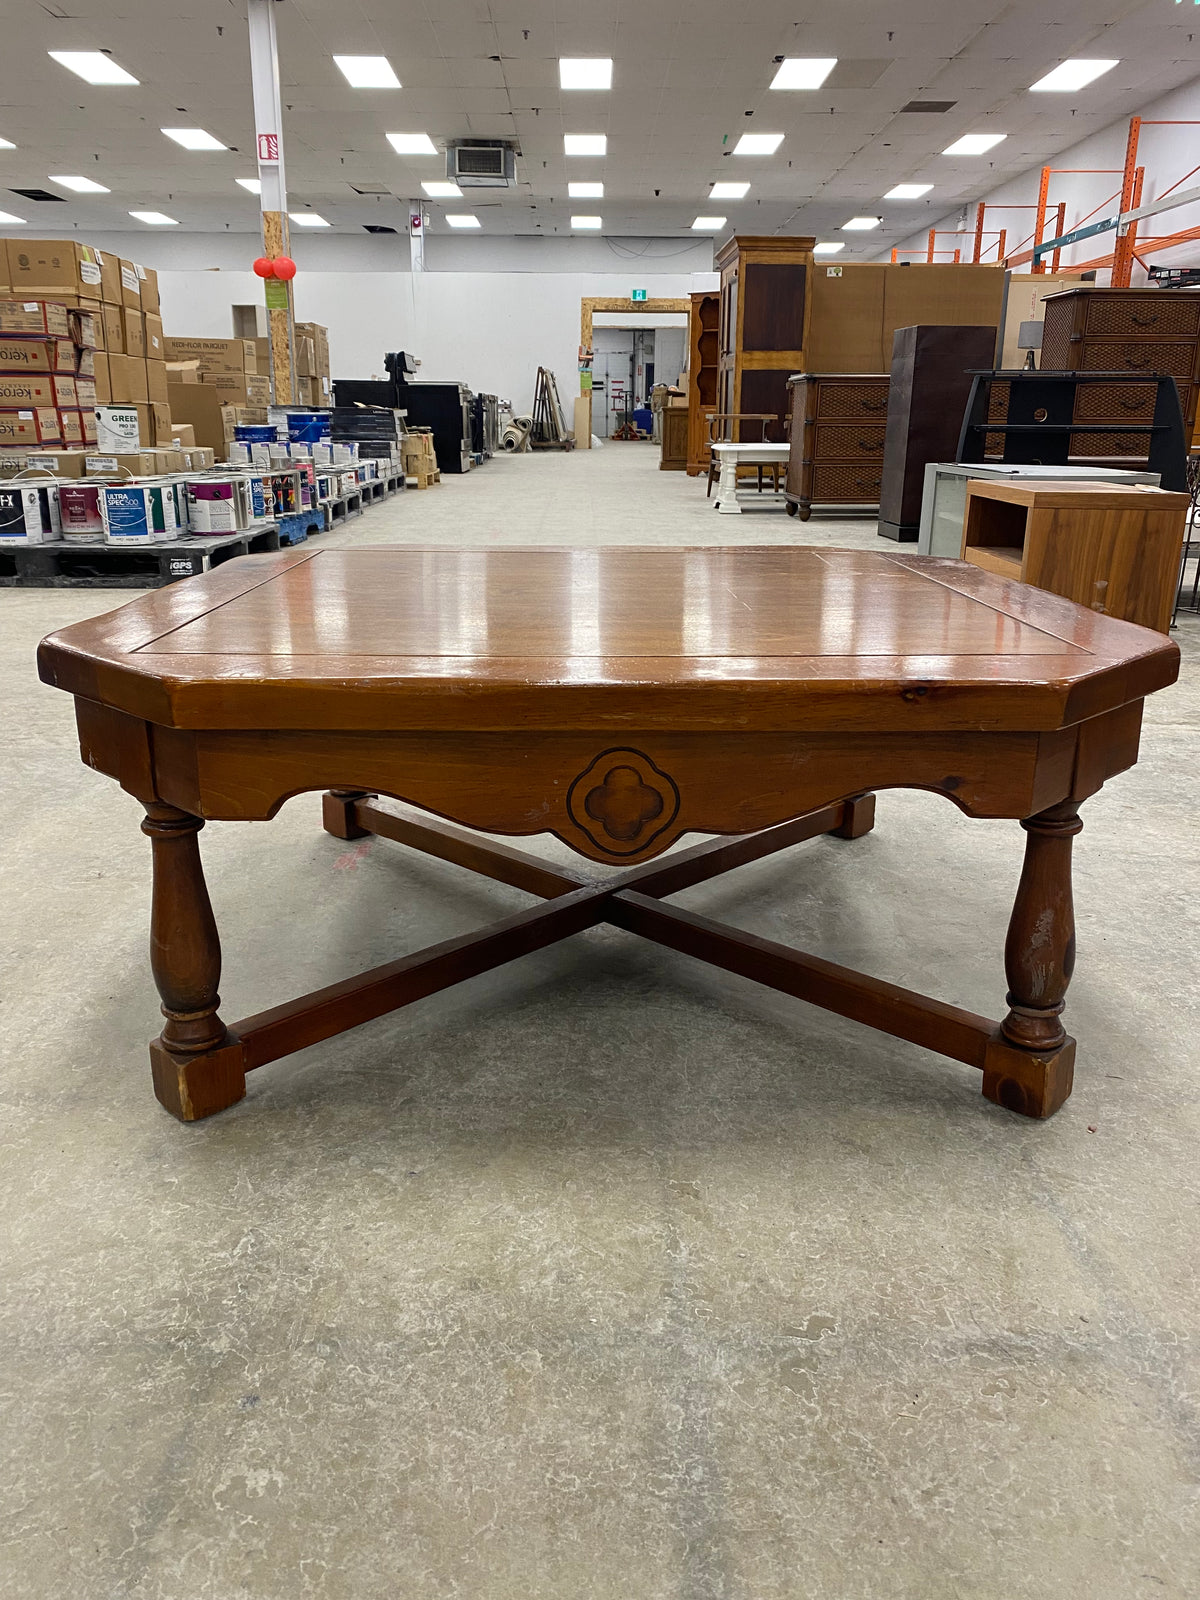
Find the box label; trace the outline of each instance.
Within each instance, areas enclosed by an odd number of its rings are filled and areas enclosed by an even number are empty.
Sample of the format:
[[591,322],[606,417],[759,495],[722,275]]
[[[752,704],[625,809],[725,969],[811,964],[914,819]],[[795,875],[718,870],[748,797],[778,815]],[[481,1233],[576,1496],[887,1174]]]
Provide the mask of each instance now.
[[121,279],[123,288],[132,291],[139,291],[139,280],[135,269],[131,264],[123,263],[121,267]]
[[81,281],[90,285],[100,285],[102,276],[100,266],[93,262],[85,260],[80,262],[79,267]]

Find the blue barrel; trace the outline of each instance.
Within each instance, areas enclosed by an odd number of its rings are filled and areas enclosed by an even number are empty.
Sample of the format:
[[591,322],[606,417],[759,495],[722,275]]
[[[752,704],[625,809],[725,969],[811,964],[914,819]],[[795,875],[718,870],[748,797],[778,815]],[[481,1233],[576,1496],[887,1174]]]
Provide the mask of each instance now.
[[301,443],[316,443],[329,438],[331,430],[331,420],[328,412],[306,413],[289,411],[287,415],[288,442]]
[[234,436],[237,442],[249,444],[262,443],[270,444],[278,442],[278,431],[275,425],[261,425],[235,424]]

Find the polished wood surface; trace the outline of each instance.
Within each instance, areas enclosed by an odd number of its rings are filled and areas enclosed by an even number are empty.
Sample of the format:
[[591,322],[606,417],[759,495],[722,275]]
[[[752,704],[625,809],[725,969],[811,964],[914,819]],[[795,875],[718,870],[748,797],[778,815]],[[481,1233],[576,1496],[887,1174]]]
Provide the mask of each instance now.
[[657,727],[677,731],[1048,729],[1106,710],[1174,681],[1178,652],[1167,640],[957,562],[912,555],[787,548],[461,550],[373,547],[249,556],[49,636],[38,653],[44,681],[153,723],[182,728],[488,729]]
[[[82,759],[142,802],[154,855],[151,962],[167,1022],[150,1049],[156,1096],[178,1118],[196,1121],[241,1098],[251,1069],[604,921],[966,1062],[982,1071],[986,1097],[1029,1116],[1049,1116],[1069,1094],[1075,1048],[1059,1020],[1073,954],[1069,846],[1079,804],[1137,759],[1143,696],[1174,681],[1179,652],[1167,638],[958,562],[908,555],[805,549],[432,550],[368,548],[246,557],[49,637],[38,655],[43,679],[74,694]],[[661,904],[680,889],[823,832],[856,840],[874,825],[874,790],[902,785],[938,792],[970,816],[1023,819],[1029,841],[1006,953],[1010,1013],[1000,1023]],[[545,897],[547,904],[226,1026],[219,1014],[220,949],[196,842],[205,818],[268,819],[293,795],[323,789],[324,827],[343,841],[375,833]],[[579,855],[624,870],[595,880],[475,835],[555,833]],[[727,836],[653,861],[688,833]],[[381,794],[426,813],[417,819],[379,806]]]
[[1100,612],[1164,632],[1169,628],[1190,503],[1187,495],[1150,486],[1037,481],[974,480],[968,483],[962,550],[962,558],[984,570],[1047,590]]

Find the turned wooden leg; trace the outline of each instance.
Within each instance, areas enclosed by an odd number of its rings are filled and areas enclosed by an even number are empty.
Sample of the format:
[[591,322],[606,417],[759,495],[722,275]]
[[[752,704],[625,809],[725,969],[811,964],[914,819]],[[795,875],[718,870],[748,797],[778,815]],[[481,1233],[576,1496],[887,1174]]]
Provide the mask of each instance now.
[[863,836],[874,828],[875,819],[876,797],[871,791],[848,798],[844,803],[845,811],[844,819],[840,825],[830,831],[832,836],[847,839],[855,839]]
[[350,840],[369,836],[369,830],[360,827],[354,819],[353,808],[357,801],[374,797],[371,792],[359,789],[333,788],[322,796],[322,817],[324,830],[341,839]]
[[218,1013],[221,954],[217,930],[204,878],[197,838],[204,821],[163,803],[148,803],[142,829],[151,839],[153,858],[151,933],[151,965],[166,1021],[160,1037],[149,1046],[155,1092],[162,1105],[183,1121],[197,1120],[240,1100],[246,1091],[241,1044],[228,1032]]
[[1024,863],[1004,948],[1009,1010],[988,1048],[984,1069],[983,1095],[1011,1110],[1033,1117],[1048,1117],[1064,1103],[1072,1089],[1075,1043],[1064,1031],[1061,1016],[1076,954],[1071,878],[1072,839],[1081,830],[1077,801],[1066,801],[1022,822],[1027,835]]

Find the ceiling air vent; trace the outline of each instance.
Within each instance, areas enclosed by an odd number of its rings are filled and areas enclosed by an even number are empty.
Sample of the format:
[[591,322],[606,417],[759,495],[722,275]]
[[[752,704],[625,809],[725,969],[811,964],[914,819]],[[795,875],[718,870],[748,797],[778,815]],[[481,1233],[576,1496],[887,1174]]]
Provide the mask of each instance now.
[[64,197],[38,188],[14,188],[9,191],[31,201],[40,202],[54,202],[65,203]]
[[943,114],[954,108],[958,102],[946,101],[933,101],[913,100],[900,107],[901,113],[918,113]]
[[511,145],[501,141],[462,141],[447,147],[447,178],[463,187],[507,187],[515,185],[515,152]]

